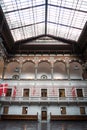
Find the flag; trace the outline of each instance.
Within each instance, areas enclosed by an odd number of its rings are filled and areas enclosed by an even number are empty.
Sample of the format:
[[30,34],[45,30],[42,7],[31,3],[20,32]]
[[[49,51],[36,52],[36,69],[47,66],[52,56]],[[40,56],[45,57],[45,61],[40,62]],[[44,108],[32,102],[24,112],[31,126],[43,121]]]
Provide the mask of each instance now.
[[76,96],[75,87],[72,87],[72,96],[75,97]]
[[16,86],[14,86],[13,95],[14,98],[16,95],[16,88],[17,90]]
[[2,96],[3,92],[3,86],[4,85],[0,84],[0,96]]
[[3,84],[3,91],[4,97],[6,95],[8,87],[8,84]]
[[4,95],[5,96],[7,92],[8,84],[0,84],[0,96]]

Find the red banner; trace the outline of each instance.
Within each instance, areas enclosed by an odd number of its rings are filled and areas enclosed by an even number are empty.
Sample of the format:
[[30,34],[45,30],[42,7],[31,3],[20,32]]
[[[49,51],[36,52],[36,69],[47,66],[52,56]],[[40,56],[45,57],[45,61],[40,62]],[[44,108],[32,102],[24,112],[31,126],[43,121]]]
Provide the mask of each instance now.
[[4,84],[3,87],[3,91],[4,95],[6,95],[8,87],[8,84]]
[[4,85],[0,84],[0,96],[2,96],[3,90],[3,86]]
[[1,95],[5,96],[7,92],[8,86],[8,84],[0,84],[0,96],[3,96]]
[[16,86],[14,86],[13,95],[14,98],[16,95],[16,88],[17,90]]
[[72,96],[75,97],[76,96],[75,87],[72,87]]

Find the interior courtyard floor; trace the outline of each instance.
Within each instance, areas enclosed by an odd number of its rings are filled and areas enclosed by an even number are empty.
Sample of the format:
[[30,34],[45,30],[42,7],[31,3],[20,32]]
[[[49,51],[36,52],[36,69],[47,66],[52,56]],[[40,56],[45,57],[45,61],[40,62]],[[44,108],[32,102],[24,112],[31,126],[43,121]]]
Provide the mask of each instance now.
[[87,130],[87,122],[85,121],[60,121],[46,122],[42,122],[28,121],[0,121],[0,130]]

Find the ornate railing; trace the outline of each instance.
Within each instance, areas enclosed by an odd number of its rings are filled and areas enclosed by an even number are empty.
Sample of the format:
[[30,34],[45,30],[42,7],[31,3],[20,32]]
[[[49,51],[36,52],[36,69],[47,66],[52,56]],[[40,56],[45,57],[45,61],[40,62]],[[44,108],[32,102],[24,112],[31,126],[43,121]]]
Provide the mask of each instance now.
[[51,102],[49,103],[54,102],[56,102],[54,103],[59,102],[87,102],[87,97],[6,97],[2,96],[1,98],[0,96],[0,101],[3,102]]

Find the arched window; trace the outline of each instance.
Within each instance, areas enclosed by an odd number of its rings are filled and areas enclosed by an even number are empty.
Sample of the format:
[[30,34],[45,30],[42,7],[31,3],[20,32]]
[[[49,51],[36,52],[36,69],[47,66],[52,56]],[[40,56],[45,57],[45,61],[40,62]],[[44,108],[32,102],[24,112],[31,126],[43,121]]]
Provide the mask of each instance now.
[[41,79],[47,79],[47,75],[43,75],[42,74]]

